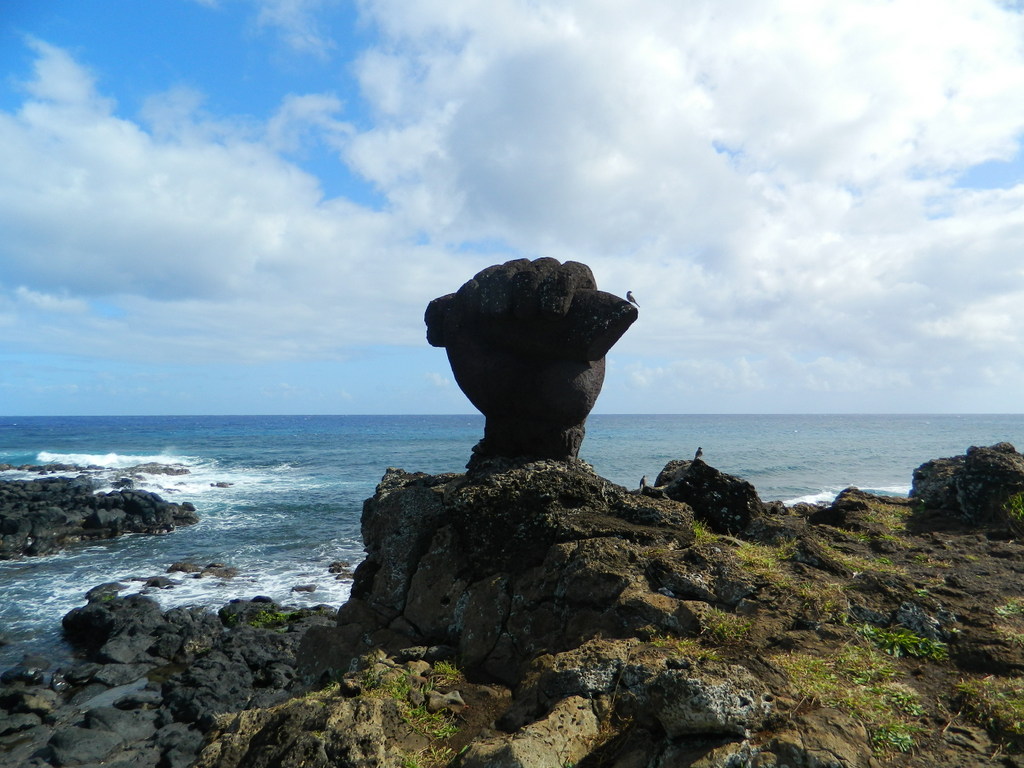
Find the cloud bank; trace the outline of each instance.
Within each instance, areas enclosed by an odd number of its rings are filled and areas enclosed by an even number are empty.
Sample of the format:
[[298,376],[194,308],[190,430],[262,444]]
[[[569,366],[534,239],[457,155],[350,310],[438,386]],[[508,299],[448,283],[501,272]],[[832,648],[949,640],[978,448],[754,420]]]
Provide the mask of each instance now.
[[[44,41],[32,40],[36,69],[18,109],[0,113],[0,232],[0,325],[11,339],[69,353],[86,347],[110,359],[144,356],[156,348],[182,362],[342,359],[367,348],[424,346],[420,319],[427,300],[454,289],[482,266],[520,255],[587,261],[604,289],[638,295],[642,318],[614,351],[611,410],[1013,410],[1024,365],[1024,266],[1024,176],[996,185],[963,182],[987,163],[1019,164],[1024,121],[1024,20],[1018,8],[986,0],[686,3],[653,0],[638,7],[603,1],[537,4],[511,0],[362,0],[359,14],[374,39],[350,59],[366,113],[354,122],[332,92],[282,93],[276,113],[260,119],[208,113],[200,85],[153,94],[142,113],[125,116],[83,60]],[[277,29],[292,47],[338,67],[337,46],[316,16],[323,2],[254,2],[255,23]],[[325,195],[318,177],[294,161],[295,152],[315,143],[380,194],[380,206]],[[442,364],[418,377],[432,389],[447,375]]]

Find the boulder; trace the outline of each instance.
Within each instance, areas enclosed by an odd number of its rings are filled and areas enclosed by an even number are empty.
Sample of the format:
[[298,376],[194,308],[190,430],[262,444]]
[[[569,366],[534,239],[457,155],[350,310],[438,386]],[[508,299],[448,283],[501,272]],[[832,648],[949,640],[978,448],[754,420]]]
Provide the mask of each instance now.
[[356,572],[351,599],[343,608],[338,631],[350,638],[346,659],[320,655],[338,643],[309,640],[306,658],[315,677],[315,667],[347,668],[354,658],[376,647],[394,650],[412,645],[453,645],[469,665],[485,667],[497,680],[514,681],[523,660],[536,652],[556,652],[575,646],[596,631],[619,637],[654,619],[675,627],[679,620],[672,611],[622,610],[626,603],[632,604],[646,547],[680,548],[692,540],[692,512],[684,503],[634,494],[599,477],[583,461],[510,463],[504,472],[430,477],[390,469],[363,510],[363,529],[368,555]]
[[913,471],[912,486],[909,494],[911,498],[918,499],[926,508],[959,511],[955,478],[963,467],[966,457],[962,455],[954,457],[936,459],[925,462]]
[[91,481],[85,479],[61,477],[47,477],[34,480],[0,480],[0,560],[26,555],[46,555],[76,543],[115,537],[123,533],[165,533],[179,526],[190,525],[198,522],[194,506],[188,503],[172,504],[150,492],[127,489],[101,494],[95,494]]
[[968,521],[979,525],[1008,524],[1016,528],[1022,522],[1011,518],[1012,498],[1024,493],[1024,457],[1009,443],[1003,442],[987,447],[970,446],[964,455],[930,461],[923,464],[914,471],[910,496],[923,504],[925,508],[948,510],[958,514]]
[[712,530],[721,533],[737,533],[743,530],[755,519],[763,515],[766,510],[753,485],[746,481],[718,470],[698,458],[691,461],[670,462],[657,477],[656,487],[664,486],[663,491],[671,499],[685,503],[692,508],[695,518],[708,524]]
[[103,596],[93,600],[83,607],[72,609],[62,620],[65,633],[72,642],[92,650],[97,650],[113,639],[145,638],[164,621],[158,602],[141,595],[130,595],[123,598],[107,598]]
[[956,477],[957,498],[962,513],[969,521],[983,524],[1006,521],[1007,515],[1007,505],[1011,497],[1024,491],[1024,457],[1016,451],[1013,445],[1004,442],[988,447],[971,446],[966,453],[963,467]]

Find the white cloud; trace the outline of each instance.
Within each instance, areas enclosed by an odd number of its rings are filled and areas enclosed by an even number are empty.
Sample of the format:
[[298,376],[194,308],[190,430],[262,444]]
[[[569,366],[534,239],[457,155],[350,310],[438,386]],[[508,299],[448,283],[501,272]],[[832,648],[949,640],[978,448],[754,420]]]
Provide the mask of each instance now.
[[451,378],[442,374],[435,372],[427,372],[424,377],[432,386],[441,389],[447,389],[451,387],[452,383]]
[[[37,42],[37,74],[19,111],[0,114],[0,225],[6,240],[0,304],[7,317],[26,296],[112,300],[126,318],[93,317],[140,345],[155,337],[190,357],[262,359],[340,356],[361,345],[423,343],[419,320],[425,303],[506,254],[579,259],[592,265],[602,287],[640,299],[641,318],[612,353],[639,362],[627,376],[652,397],[704,396],[716,388],[770,397],[784,391],[847,393],[855,411],[858,394],[951,386],[968,371],[1003,388],[1024,367],[1023,186],[991,190],[963,189],[955,184],[966,169],[990,160],[1015,158],[1024,132],[1024,23],[1018,7],[982,0],[703,2],[650,1],[639,8],[605,0],[537,4],[508,0],[362,0],[359,10],[380,39],[360,56],[356,69],[370,113],[355,122],[328,88],[281,96],[279,109],[263,124],[252,118],[210,118],[199,92],[179,89],[152,97],[140,121],[126,118],[83,66],[59,49]],[[320,143],[333,149],[387,199],[382,211],[324,198],[317,179],[282,157]],[[332,47],[319,0],[266,0],[258,5],[260,24],[284,31],[295,48],[322,55]]]
[[88,304],[83,300],[33,291],[21,286],[14,293],[15,298],[20,304],[29,309],[55,313],[80,315],[85,314],[89,311]]
[[[1024,128],[1022,18],[987,2],[887,3],[647,3],[643,11],[613,3],[533,5],[472,0],[402,4],[380,0],[365,7],[388,36],[386,44],[362,58],[361,81],[385,119],[353,142],[352,162],[386,191],[395,207],[443,242],[499,239],[526,253],[581,259],[593,265],[603,286],[642,297],[641,321],[622,341],[620,351],[718,361],[741,383],[744,357],[786,349],[794,358],[852,356],[878,368],[880,378],[898,386],[932,349],[940,328],[946,355],[966,360],[980,337],[1006,339],[1024,320],[1019,266],[1022,189],[981,192],[954,188],[955,177],[970,165],[1014,155]],[[970,305],[971,324],[957,319],[960,308]],[[938,203],[948,218],[932,219]]]
[[97,323],[119,331],[90,339],[89,348],[109,354],[166,355],[172,351],[192,359],[265,359],[343,355],[347,347],[380,343],[421,343],[421,312],[429,300],[451,289],[445,271],[460,260],[428,245],[413,245],[414,232],[399,219],[339,199],[325,200],[317,179],[281,158],[273,147],[294,146],[304,128],[315,130],[322,141],[340,140],[349,129],[333,117],[339,103],[323,95],[289,96],[266,126],[210,120],[200,111],[201,95],[179,89],[149,100],[144,111],[149,127],[115,114],[113,101],[100,95],[90,74],[61,50],[36,41],[38,62],[27,100],[15,113],[0,112],[0,139],[6,158],[0,169],[0,230],[5,231],[0,288],[39,310],[45,297],[63,296],[65,301],[105,298],[124,310],[124,318],[97,317],[74,328],[53,327],[50,350],[74,349]]
[[324,142],[336,149],[343,148],[354,131],[354,127],[334,117],[342,110],[342,102],[335,96],[328,94],[287,95],[276,114],[268,121],[266,129],[267,145],[279,152],[295,152],[310,142]]
[[339,0],[252,0],[258,9],[257,24],[263,27],[276,28],[281,34],[286,44],[295,51],[309,54],[325,59],[334,46],[329,34],[322,28],[317,16],[318,12],[327,7],[338,4]]

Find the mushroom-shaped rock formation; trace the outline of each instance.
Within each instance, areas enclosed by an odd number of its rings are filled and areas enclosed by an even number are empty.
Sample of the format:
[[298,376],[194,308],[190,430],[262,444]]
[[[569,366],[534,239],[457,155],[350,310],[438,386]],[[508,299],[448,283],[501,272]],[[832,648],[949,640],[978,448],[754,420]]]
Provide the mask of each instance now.
[[455,292],[431,301],[425,312],[428,343],[445,348],[457,383],[476,408],[486,416],[484,438],[474,447],[474,460],[497,457],[564,460],[577,457],[584,434],[584,424],[603,385],[606,353],[638,317],[636,308],[620,297],[598,290],[592,271],[584,264],[544,258],[535,260],[519,259],[484,269]]

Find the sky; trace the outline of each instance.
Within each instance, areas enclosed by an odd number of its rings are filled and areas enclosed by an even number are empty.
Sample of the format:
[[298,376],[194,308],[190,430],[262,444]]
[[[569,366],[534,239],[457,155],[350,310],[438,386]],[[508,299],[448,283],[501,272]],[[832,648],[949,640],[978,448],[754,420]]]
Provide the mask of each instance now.
[[602,290],[638,298],[641,316],[608,355],[605,385],[595,413],[1021,413],[1024,367],[1024,1],[1008,0],[301,0],[3,0],[0,4],[0,415],[472,413],[455,384],[443,349],[427,346],[422,314],[429,300],[453,291],[484,267],[519,257],[583,261],[591,267]]

